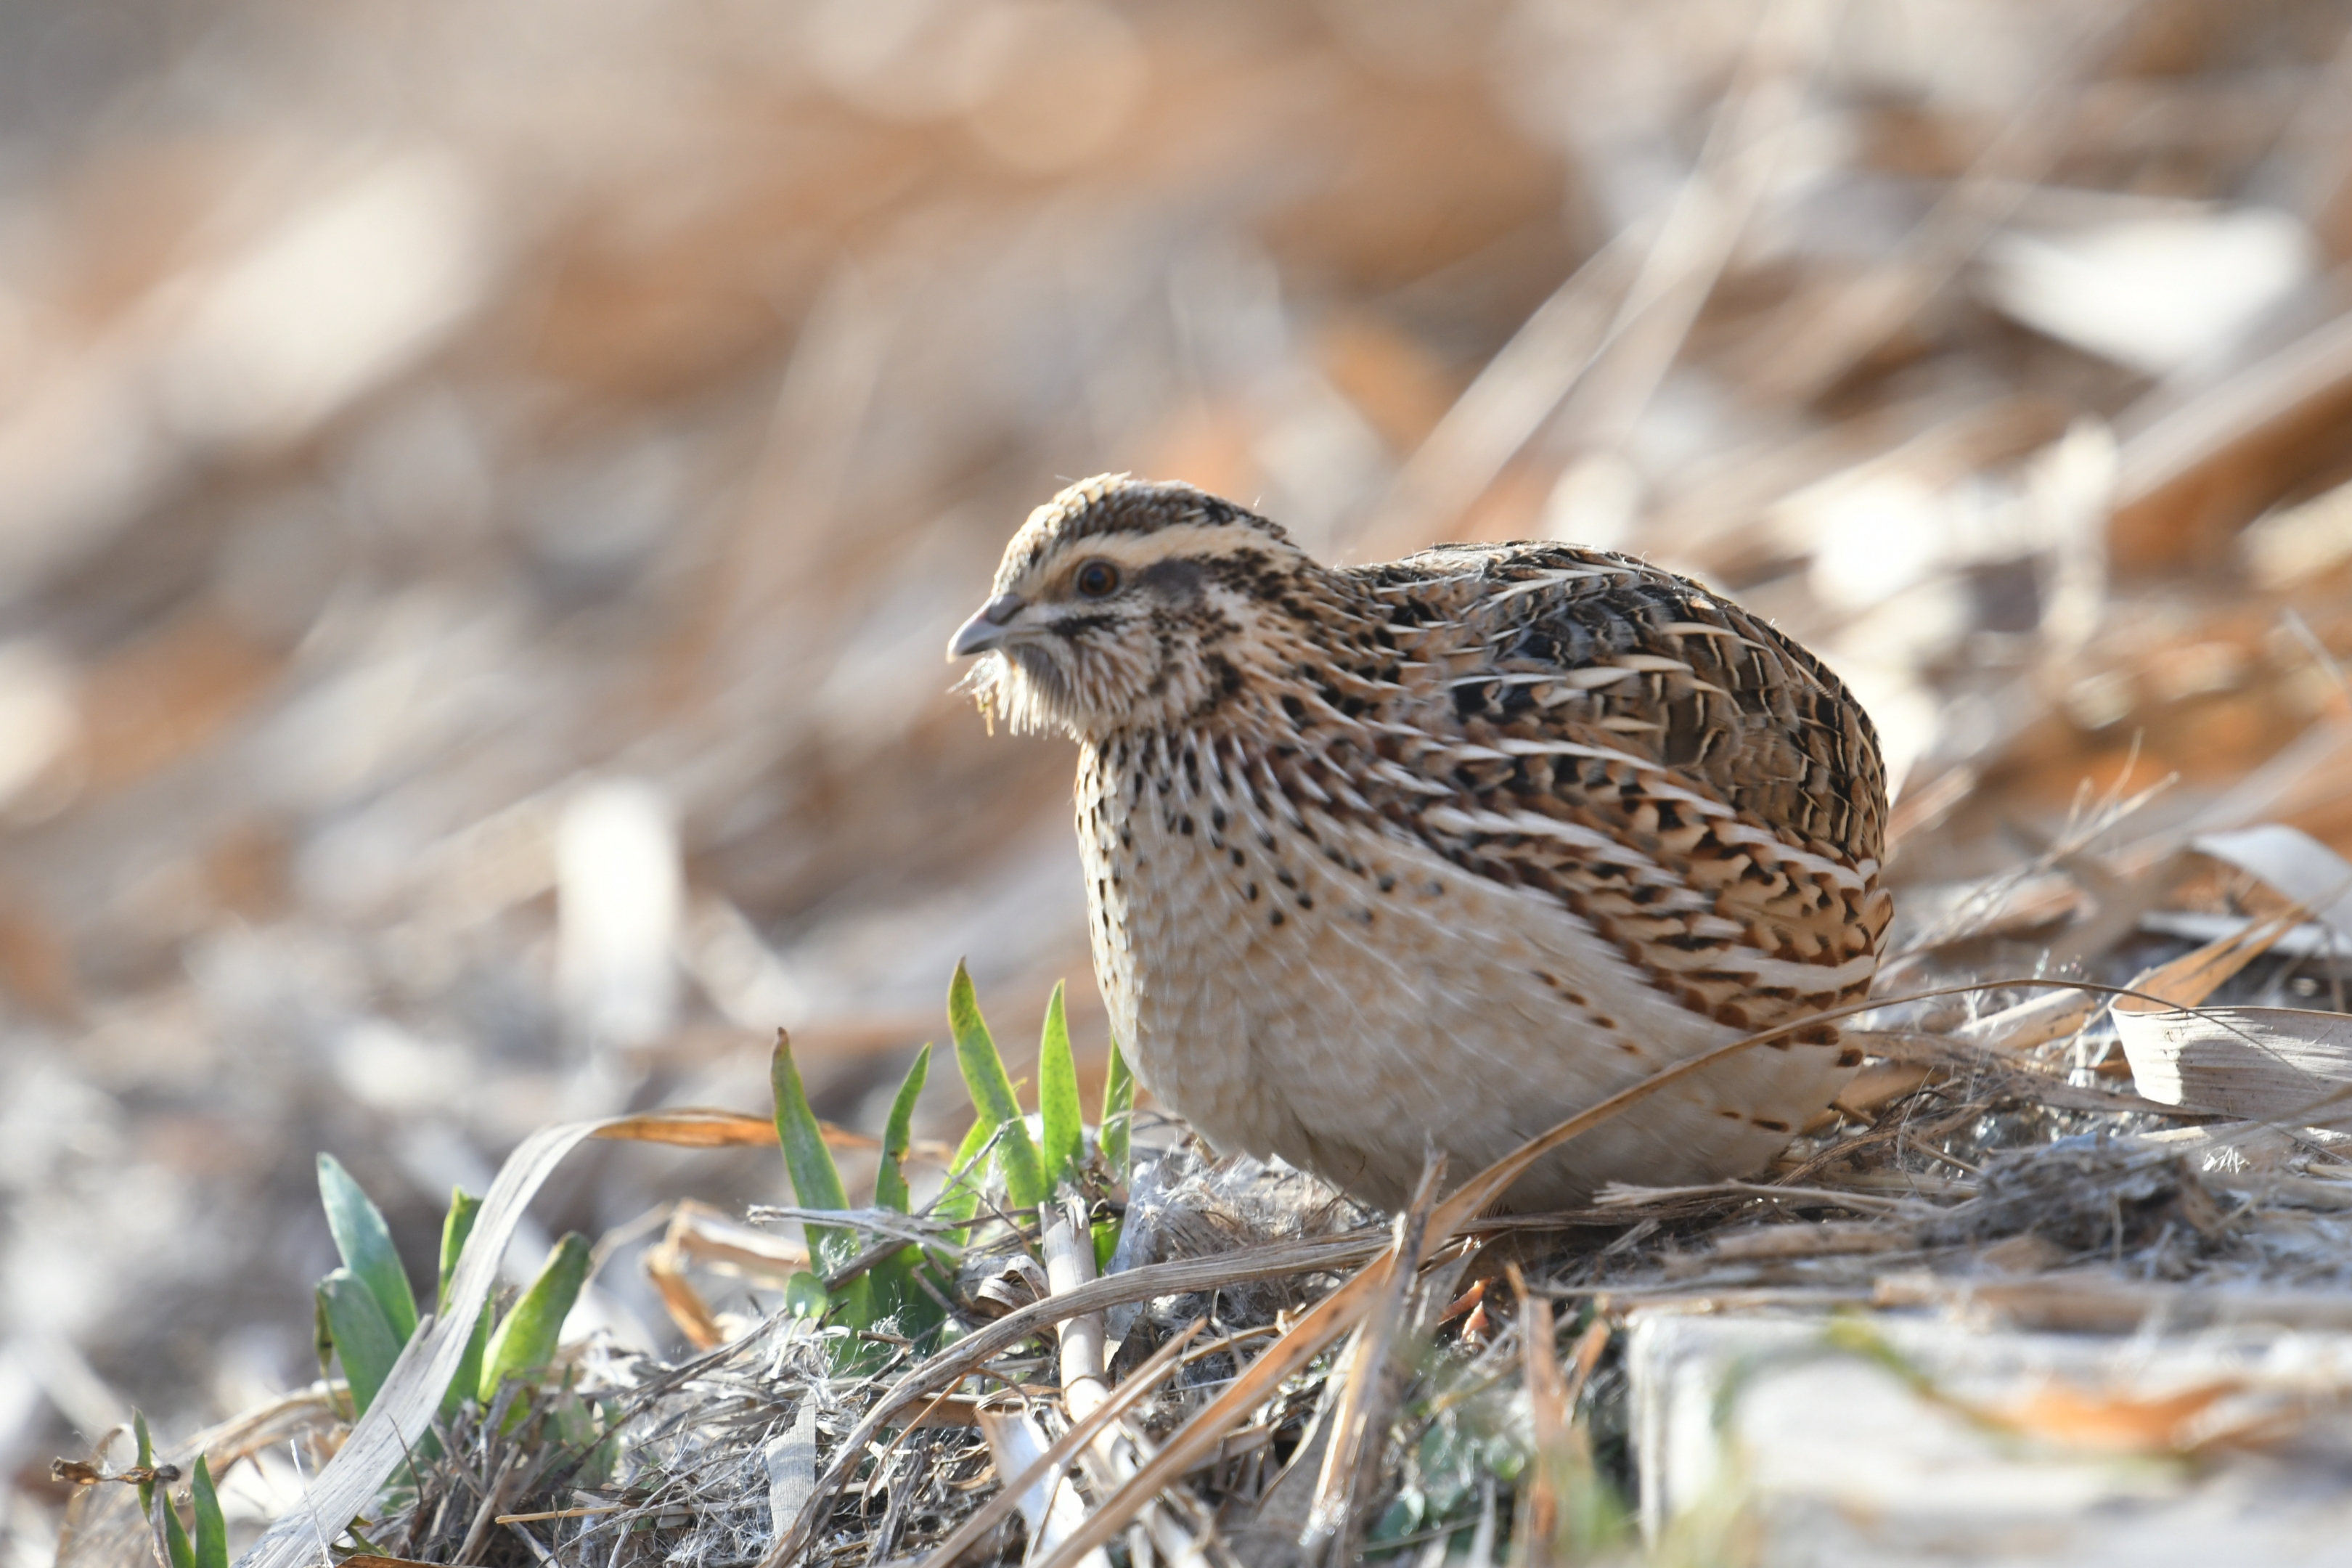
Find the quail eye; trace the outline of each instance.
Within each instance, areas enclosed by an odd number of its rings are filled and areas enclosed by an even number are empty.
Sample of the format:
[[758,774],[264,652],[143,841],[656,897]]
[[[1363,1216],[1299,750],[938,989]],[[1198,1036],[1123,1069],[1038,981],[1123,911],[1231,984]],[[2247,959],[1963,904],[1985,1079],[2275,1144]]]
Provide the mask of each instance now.
[[1120,584],[1120,574],[1116,565],[1105,560],[1092,560],[1082,564],[1076,574],[1075,585],[1079,596],[1091,599],[1104,598],[1116,592]]

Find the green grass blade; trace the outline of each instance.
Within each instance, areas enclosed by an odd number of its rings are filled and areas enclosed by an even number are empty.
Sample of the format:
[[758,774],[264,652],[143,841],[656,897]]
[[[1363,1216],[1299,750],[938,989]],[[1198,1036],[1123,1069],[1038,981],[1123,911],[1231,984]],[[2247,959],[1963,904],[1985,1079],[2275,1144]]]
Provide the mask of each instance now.
[[1048,1194],[1059,1191],[1065,1182],[1074,1179],[1084,1163],[1084,1128],[1075,1064],[1066,1015],[1064,984],[1058,981],[1049,1001],[1041,1040],[1039,1062],[1039,1096],[1044,1182]]
[[1033,1207],[1048,1196],[1038,1151],[1028,1132],[992,1037],[982,1016],[966,966],[960,961],[951,983],[948,1009],[961,1072],[976,1111],[992,1131],[1003,1128],[996,1156],[1005,1177],[1008,1205],[1014,1208]]
[[446,1213],[440,1245],[436,1297],[436,1311],[446,1310],[449,1289],[465,1246],[482,1205],[482,1199],[454,1186],[449,1207]]
[[[948,1181],[932,1211],[933,1216],[947,1224],[961,1226],[977,1213],[986,1170],[979,1162],[982,1150],[987,1147],[995,1129],[984,1117],[976,1119],[951,1159]],[[959,1228],[946,1233],[945,1239],[959,1246],[967,1238],[968,1229]],[[942,1269],[951,1268],[951,1259],[944,1253],[933,1255]]]
[[552,1248],[544,1266],[489,1339],[477,1391],[486,1407],[502,1382],[545,1366],[557,1348],[562,1322],[575,1302],[587,1277],[591,1248],[586,1239],[576,1232],[568,1234]]
[[[914,1270],[921,1267],[921,1254],[911,1247],[874,1267],[867,1276],[870,1327],[896,1326],[895,1331],[916,1339],[931,1327],[939,1315],[928,1294],[913,1280]],[[910,1196],[903,1164],[911,1141],[911,1117],[926,1083],[932,1047],[928,1042],[918,1054],[896,1094],[887,1122],[876,1183],[876,1206],[909,1212]]]
[[817,1318],[822,1316],[830,1304],[830,1299],[822,1282],[815,1274],[804,1270],[793,1274],[788,1280],[785,1292],[785,1309],[794,1317]]
[[[844,1184],[802,1083],[785,1033],[779,1029],[771,1071],[776,1126],[788,1175],[800,1206],[813,1209],[846,1210],[849,1206]],[[856,1233],[847,1229],[804,1224],[814,1271],[821,1277],[843,1267],[861,1251]],[[842,1321],[856,1330],[870,1328],[873,1321],[872,1285],[866,1277],[861,1276],[831,1295]]]
[[1130,1163],[1130,1134],[1135,1091],[1134,1077],[1114,1037],[1110,1043],[1109,1063],[1098,1126],[1098,1142],[1105,1163],[1118,1180],[1126,1181]]
[[[445,1220],[438,1263],[439,1280],[436,1310],[446,1311],[451,1282],[483,1203],[481,1198],[455,1187]],[[477,1396],[483,1359],[495,1320],[493,1304],[484,1302],[464,1353],[441,1403],[440,1413],[445,1418],[455,1415],[467,1399]]]
[[318,1173],[321,1199],[335,1243],[346,1267],[373,1295],[398,1343],[404,1344],[415,1329],[418,1315],[413,1290],[394,1247],[383,1214],[332,1154],[322,1152],[318,1157]]
[[351,1391],[354,1417],[366,1412],[401,1352],[401,1341],[395,1337],[374,1294],[348,1267],[331,1271],[317,1286],[319,1317],[326,1326]]
[[[154,1462],[151,1432],[142,1412],[134,1409],[132,1422],[136,1448],[135,1465],[142,1472],[152,1470]],[[151,1479],[136,1483],[142,1516],[152,1518],[154,1486]]]
[[228,1568],[228,1540],[221,1506],[205,1457],[199,1455],[194,1463],[192,1488],[192,1499],[194,1525],[193,1550],[194,1568]]
[[440,1405],[440,1414],[445,1417],[455,1415],[466,1400],[478,1395],[482,1364],[494,1325],[494,1308],[487,1301],[478,1316],[474,1330]]
[[[772,1087],[774,1098],[774,1116],[788,1175],[799,1205],[814,1209],[845,1210],[850,1206],[836,1166],[805,1093],[786,1035],[780,1029],[772,1061]],[[805,1226],[812,1252],[820,1273],[830,1271],[856,1255],[856,1239],[850,1233],[828,1227]]]
[[887,1121],[876,1185],[876,1206],[908,1212],[909,1194],[904,1173],[904,1163],[911,1140],[911,1117],[926,1082],[932,1047],[927,1042],[921,1048],[898,1090]]
[[194,1552],[167,1493],[163,1507],[163,1521],[167,1550],[173,1568],[195,1568]]

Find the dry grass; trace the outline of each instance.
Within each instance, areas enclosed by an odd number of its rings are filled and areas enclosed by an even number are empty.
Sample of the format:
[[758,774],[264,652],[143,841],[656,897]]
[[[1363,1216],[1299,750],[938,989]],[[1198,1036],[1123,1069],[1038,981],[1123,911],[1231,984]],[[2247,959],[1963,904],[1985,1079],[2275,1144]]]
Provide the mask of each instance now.
[[[2345,16],[2332,4],[1573,5],[1222,5],[908,7],[903,35],[810,5],[573,8],[563,26],[478,4],[300,16],[236,5],[131,66],[115,111],[10,129],[0,323],[0,983],[9,1289],[0,1427],[11,1550],[45,1556],[65,1497],[39,1470],[143,1403],[180,1433],[307,1378],[307,1289],[329,1258],[306,1178],[314,1149],[342,1152],[419,1258],[451,1182],[477,1184],[531,1128],[659,1102],[760,1106],[768,1035],[790,1024],[820,1110],[866,1131],[962,952],[990,997],[1027,998],[1087,968],[1056,747],[987,739],[936,662],[1014,520],[1061,476],[1126,468],[1254,498],[1326,553],[1369,560],[1437,539],[1560,534],[1643,551],[1767,612],[1839,666],[1874,711],[1898,777],[1897,933],[1867,1087],[1755,1184],[1610,1195],[1558,1225],[1430,1220],[1353,1295],[1379,1367],[1333,1384],[1336,1346],[1268,1331],[1352,1273],[1120,1314],[1117,1376],[1196,1311],[1215,1313],[1169,1381],[1117,1420],[1079,1485],[1087,1517],[1284,1558],[1278,1541],[1526,1540],[1549,1517],[1571,1551],[1603,1551],[1624,1488],[1627,1316],[1667,1305],[1925,1310],[2123,1333],[2149,1320],[2344,1327],[2338,1169],[2322,1025],[2240,1013],[2345,1010],[2335,900],[2248,870],[2212,836],[2283,824],[2352,853],[2352,465]],[[773,1535],[772,1444],[806,1412],[812,1488],[886,1384],[811,1383],[803,1331],[774,1323],[689,1362],[632,1248],[662,1245],[658,1205],[776,1198],[774,1156],[598,1150],[554,1177],[539,1220],[614,1238],[591,1300],[626,1354],[599,1360],[648,1468],[604,1491],[482,1433],[451,1447],[416,1551],[460,1547],[510,1451],[509,1512],[632,1510],[483,1528],[482,1561],[730,1560]],[[837,1561],[918,1557],[992,1493],[971,1427],[921,1426],[813,1504],[807,1526]],[[2077,978],[2209,1005],[2194,1070],[2153,1075],[2097,996],[2040,1005],[2031,982]],[[1016,1385],[1050,1436],[1062,1398],[1049,1341],[900,1381],[961,1412]],[[206,1434],[237,1531],[285,1513],[299,1486],[286,1444]],[[723,1339],[760,1321],[773,1285],[677,1232],[667,1255]],[[2285,913],[2277,944],[2192,998],[2163,965]],[[2200,1100],[2253,1070],[2214,1051],[2246,1037],[2312,1047],[2253,1110]],[[1289,1245],[1285,1218],[1209,1186],[1192,1246]],[[1205,1464],[1138,1513],[1118,1469],[1198,1447]],[[1352,1410],[1348,1455],[1326,1467],[1313,1434]],[[1099,1005],[1078,985],[1072,1030],[1099,1050]],[[961,1131],[934,1096],[917,1143]]]

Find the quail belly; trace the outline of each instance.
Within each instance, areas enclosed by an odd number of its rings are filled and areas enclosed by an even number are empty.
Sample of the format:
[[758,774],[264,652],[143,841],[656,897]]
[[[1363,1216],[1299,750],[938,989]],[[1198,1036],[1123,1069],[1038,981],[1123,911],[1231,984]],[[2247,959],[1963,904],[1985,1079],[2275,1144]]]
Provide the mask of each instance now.
[[[1200,790],[1157,792],[1147,769],[1118,777],[1092,754],[1081,769],[1079,808],[1096,974],[1141,1080],[1218,1148],[1279,1156],[1383,1207],[1408,1198],[1430,1147],[1444,1150],[1455,1183],[1555,1124],[1681,1058],[1741,1036],[1666,995],[1558,900],[1470,874],[1435,855],[1312,809],[1256,816],[1248,789],[1233,787],[1231,756],[1202,745]],[[1770,1160],[1852,1075],[1852,1053],[1831,1042],[1759,1048],[1664,1090],[1577,1140],[1513,1188],[1507,1205],[1523,1212],[1579,1205],[1610,1180],[1663,1186],[1748,1174]]]

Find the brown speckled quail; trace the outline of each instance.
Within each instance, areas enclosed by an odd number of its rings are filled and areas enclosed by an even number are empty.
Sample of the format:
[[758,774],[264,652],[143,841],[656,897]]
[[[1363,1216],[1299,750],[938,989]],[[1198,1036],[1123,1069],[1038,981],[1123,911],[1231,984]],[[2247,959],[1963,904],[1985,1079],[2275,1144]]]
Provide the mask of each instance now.
[[[1076,799],[1097,980],[1140,1079],[1218,1148],[1278,1155],[1379,1205],[1402,1203],[1433,1143],[1458,1180],[1578,1110],[1700,1050],[1866,995],[1891,909],[1877,881],[1887,808],[1876,739],[1866,714],[1820,661],[1769,626],[1692,582],[1624,556],[1549,542],[1441,546],[1388,564],[1320,566],[1268,521],[1195,489],[1106,476],[1070,487],[1034,513],[1007,547],[990,602],[954,636],[950,657],[985,655],[968,685],[1018,729],[1064,729],[1080,743]],[[1752,1173],[1830,1101],[1860,1057],[1824,1022],[1685,1079],[1566,1146],[1511,1191],[1517,1209],[1575,1205],[1609,1179],[1666,1185]]]

